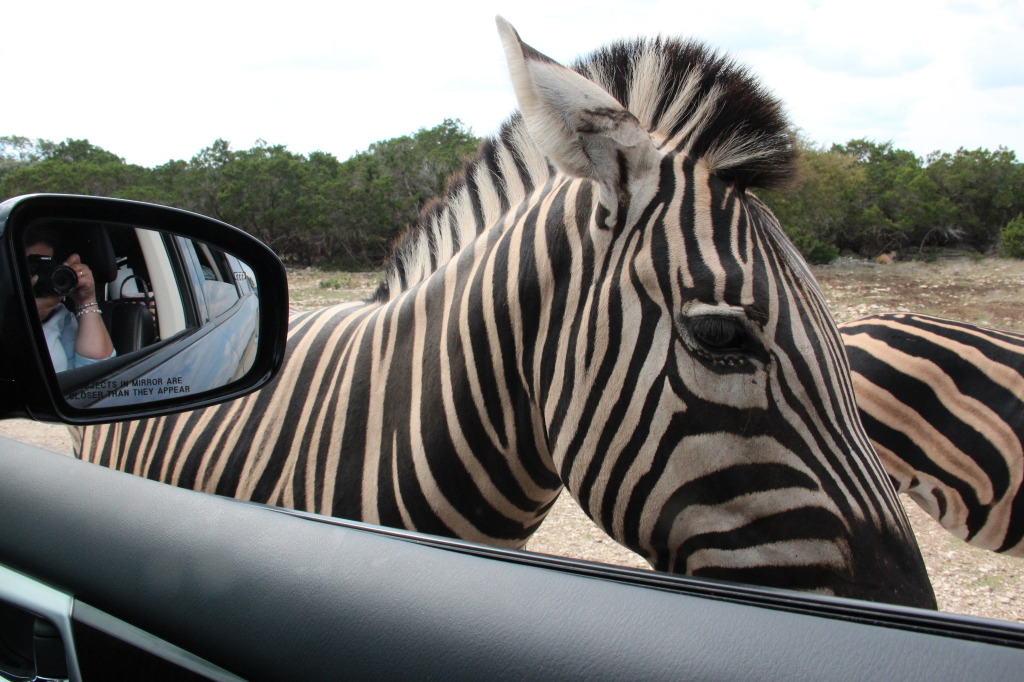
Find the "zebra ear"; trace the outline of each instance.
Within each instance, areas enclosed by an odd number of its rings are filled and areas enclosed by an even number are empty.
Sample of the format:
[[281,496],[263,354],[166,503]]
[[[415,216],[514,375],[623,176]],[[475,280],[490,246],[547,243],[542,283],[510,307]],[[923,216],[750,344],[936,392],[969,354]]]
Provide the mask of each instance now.
[[501,17],[497,17],[498,30],[503,43],[513,85],[522,115],[531,138],[558,169],[570,175],[595,181],[601,186],[601,203],[606,212],[605,219],[617,217],[624,184],[654,163],[656,155],[652,140],[636,118],[604,89],[576,72],[566,68],[521,41],[515,29]]

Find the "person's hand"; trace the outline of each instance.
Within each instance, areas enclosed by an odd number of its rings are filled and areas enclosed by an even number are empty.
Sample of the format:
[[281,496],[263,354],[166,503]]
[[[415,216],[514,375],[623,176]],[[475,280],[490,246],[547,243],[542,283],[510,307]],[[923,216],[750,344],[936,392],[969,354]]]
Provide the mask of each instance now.
[[78,279],[75,291],[71,294],[79,308],[92,303],[96,302],[95,280],[92,272],[88,265],[82,262],[79,254],[73,254],[64,262],[76,272]]

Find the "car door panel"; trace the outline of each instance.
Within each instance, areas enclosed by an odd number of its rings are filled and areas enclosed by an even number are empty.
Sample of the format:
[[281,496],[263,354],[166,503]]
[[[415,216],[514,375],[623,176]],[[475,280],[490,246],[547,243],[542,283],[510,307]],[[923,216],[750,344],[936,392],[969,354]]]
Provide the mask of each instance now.
[[965,676],[1008,679],[1024,665],[1023,630],[1004,624],[975,621],[979,628],[974,641],[955,635],[962,620],[900,607],[875,608],[879,625],[843,619],[849,601],[793,595],[791,611],[683,594],[678,585],[699,585],[704,581],[668,579],[661,587],[644,586],[621,572],[578,574],[536,555],[480,548],[478,555],[425,537],[421,543],[363,527],[324,523],[264,507],[173,488],[5,440],[0,441],[0,479],[11,492],[0,497],[0,518],[6,519],[0,554],[8,569],[29,575],[94,610],[126,623],[244,679],[422,678],[711,679],[961,679]]

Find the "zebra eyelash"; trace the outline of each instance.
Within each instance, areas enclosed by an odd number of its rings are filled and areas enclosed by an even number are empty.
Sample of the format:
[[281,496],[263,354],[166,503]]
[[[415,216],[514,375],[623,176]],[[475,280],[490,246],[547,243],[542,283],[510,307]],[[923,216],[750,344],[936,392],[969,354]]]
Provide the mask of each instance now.
[[684,311],[679,317],[678,324],[685,344],[695,355],[714,367],[725,369],[733,369],[749,366],[763,348],[758,335],[744,315],[726,311],[720,308],[709,306],[699,306],[689,311]]
[[714,367],[726,369],[733,368],[739,368],[749,364],[750,361],[742,355],[716,356],[708,352],[698,349],[694,349],[695,354],[710,363]]

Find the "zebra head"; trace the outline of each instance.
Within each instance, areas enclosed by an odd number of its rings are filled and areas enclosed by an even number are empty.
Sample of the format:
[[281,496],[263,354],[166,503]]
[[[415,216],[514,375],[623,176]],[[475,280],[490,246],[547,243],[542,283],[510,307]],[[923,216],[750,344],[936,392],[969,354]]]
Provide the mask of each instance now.
[[936,605],[923,563],[903,510],[859,422],[841,339],[814,278],[773,217],[748,190],[782,184],[793,174],[794,151],[780,104],[738,66],[697,44],[660,39],[615,44],[567,69],[522,42],[510,24],[497,19],[522,117],[504,132],[526,166],[537,152],[553,167],[548,179],[534,189],[530,210],[517,214],[523,240],[532,240],[535,262],[517,266],[539,282],[535,299],[521,293],[523,336],[536,340],[519,370],[535,405],[554,470],[585,511],[611,535],[661,570],[928,607]]

